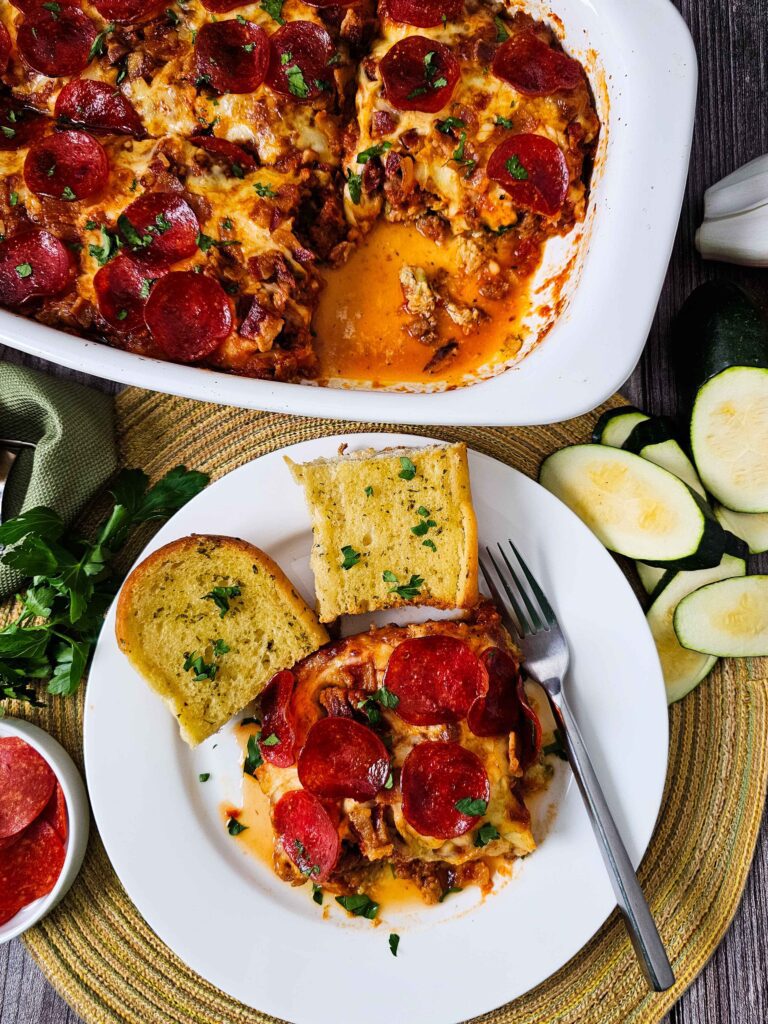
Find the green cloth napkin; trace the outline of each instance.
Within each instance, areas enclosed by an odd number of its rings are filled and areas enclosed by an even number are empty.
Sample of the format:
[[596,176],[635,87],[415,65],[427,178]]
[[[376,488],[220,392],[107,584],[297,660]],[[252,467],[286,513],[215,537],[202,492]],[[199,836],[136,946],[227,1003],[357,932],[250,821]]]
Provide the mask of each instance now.
[[[70,523],[93,495],[117,469],[117,453],[114,429],[113,401],[111,396],[68,380],[49,376],[39,371],[0,361],[0,437],[33,442],[37,444],[35,451],[20,451],[8,480],[5,508],[7,518],[33,507],[44,505],[54,508],[66,523]],[[0,564],[0,596],[7,596],[17,591],[24,577]]]

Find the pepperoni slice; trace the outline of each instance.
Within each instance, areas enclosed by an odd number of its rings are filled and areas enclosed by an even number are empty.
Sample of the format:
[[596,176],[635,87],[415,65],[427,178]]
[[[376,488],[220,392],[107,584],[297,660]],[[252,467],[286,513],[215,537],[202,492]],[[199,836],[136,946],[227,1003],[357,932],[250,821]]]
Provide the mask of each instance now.
[[316,882],[325,881],[333,870],[339,858],[340,844],[337,829],[326,809],[317,797],[305,790],[293,790],[282,796],[275,806],[273,814],[273,824],[277,837],[277,843],[304,875]]
[[480,659],[488,674],[488,688],[487,693],[477,698],[470,708],[467,717],[468,725],[474,734],[481,737],[488,737],[507,734],[513,731],[520,723],[521,712],[518,686],[521,682],[521,675],[518,665],[510,655],[498,648],[494,647],[484,650]]
[[458,721],[464,718],[474,702],[487,691],[488,683],[486,672],[478,659],[464,642],[455,638],[441,635],[431,635],[404,640],[391,655],[385,672],[384,685],[399,698],[395,711],[403,719],[413,725],[434,725]]
[[401,775],[402,807],[405,820],[421,835],[442,839],[451,839],[465,834],[479,823],[479,815],[469,815],[458,811],[456,804],[465,799],[485,801],[486,806],[490,796],[490,783],[483,764],[475,754],[455,742],[437,741],[426,741],[415,746],[405,759]]
[[257,169],[259,165],[253,156],[240,146],[225,139],[207,135],[194,135],[190,140],[193,144],[203,149],[214,157],[216,161],[229,167],[232,172],[236,177],[240,177]]
[[562,90],[572,90],[585,80],[581,65],[563,52],[556,50],[543,41],[531,30],[515,33],[495,53],[492,68],[494,75],[510,84],[521,93],[531,96],[543,96]]
[[144,312],[152,281],[147,269],[141,267],[129,257],[122,253],[98,270],[94,277],[94,283],[99,309],[103,317],[112,327],[125,332],[137,330],[144,327]]
[[12,845],[0,849],[0,925],[9,920],[24,907],[47,894],[53,889],[64,865],[65,855],[64,847],[54,828],[47,821],[39,820],[31,824],[22,836]]
[[515,205],[549,216],[555,216],[563,206],[569,187],[569,174],[564,155],[556,144],[543,136],[535,134],[519,134],[506,139],[492,153],[487,166],[487,177],[502,186]]
[[423,36],[416,35],[404,38],[392,46],[379,63],[386,96],[392,105],[401,110],[413,110],[432,113],[439,111],[450,101],[460,73],[459,62],[447,46]]
[[77,76],[90,62],[90,52],[98,34],[94,23],[77,7],[61,5],[59,11],[49,10],[41,6],[35,8],[25,15],[17,34],[17,45],[24,60],[32,69],[48,77]]
[[140,21],[155,13],[161,5],[161,0],[94,0],[94,8],[108,21],[120,23],[130,23]]
[[298,20],[290,22],[282,27],[270,37],[270,58],[267,83],[274,91],[298,101],[312,101],[332,87],[332,67],[328,65],[335,55],[335,48],[329,35],[322,27],[311,22]]
[[262,724],[260,749],[263,759],[279,767],[288,767],[295,762],[295,731],[289,708],[295,685],[295,677],[291,671],[283,670],[275,675],[266,686],[261,696]]
[[7,68],[12,49],[12,45],[10,35],[4,24],[0,21],[0,72],[4,72]]
[[141,120],[133,106],[117,88],[104,82],[81,79],[75,79],[64,86],[56,100],[55,109],[56,116],[91,129],[130,134],[141,137],[145,134]]
[[215,14],[226,13],[238,7],[244,6],[242,0],[202,0],[202,6],[207,10]]
[[232,330],[233,320],[230,301],[218,282],[207,276],[188,271],[170,273],[157,283],[150,294],[145,310],[145,322],[155,342],[169,358],[183,362],[194,362],[212,354]]
[[164,266],[193,255],[197,248],[197,239],[200,227],[197,217],[189,204],[179,195],[169,192],[146,192],[128,206],[118,219],[118,231],[136,259],[157,265]]
[[359,801],[371,800],[385,785],[390,769],[389,756],[383,743],[371,729],[351,719],[336,717],[321,718],[312,726],[298,760],[298,776],[303,785],[318,796],[329,799],[350,798]]
[[34,297],[49,297],[63,292],[71,282],[74,263],[71,252],[56,236],[42,229],[30,227],[23,229],[10,238],[0,242],[0,305],[16,308]]
[[246,93],[256,90],[264,81],[269,61],[269,40],[264,30],[250,21],[227,20],[219,22],[205,24],[198,33],[195,45],[195,57],[197,73],[200,78],[220,93]]
[[522,676],[520,674],[517,685],[518,697],[524,720],[527,720],[527,728],[522,719],[517,731],[518,736],[521,741],[521,751],[518,759],[523,771],[536,760],[541,750],[542,744],[542,729],[540,721],[536,712],[528,700]]
[[18,737],[0,737],[0,837],[5,838],[15,835],[31,823],[42,811],[50,799],[56,784],[55,774],[42,756],[27,743]]
[[436,26],[442,24],[444,20],[452,20],[457,18],[461,15],[463,8],[463,0],[386,0],[382,5],[383,13],[394,21],[422,28]]
[[95,139],[84,131],[71,130],[52,134],[31,145],[25,160],[23,172],[27,186],[37,195],[68,201],[82,200],[99,192],[107,185],[109,175],[109,161],[104,147]]
[[0,151],[6,151],[15,150],[26,146],[46,129],[48,125],[48,119],[40,113],[29,108],[25,108],[12,98],[3,95],[0,99]]
[[57,781],[52,795],[42,815],[42,820],[46,821],[54,828],[62,843],[66,844],[68,833],[68,814],[66,800],[61,786]]

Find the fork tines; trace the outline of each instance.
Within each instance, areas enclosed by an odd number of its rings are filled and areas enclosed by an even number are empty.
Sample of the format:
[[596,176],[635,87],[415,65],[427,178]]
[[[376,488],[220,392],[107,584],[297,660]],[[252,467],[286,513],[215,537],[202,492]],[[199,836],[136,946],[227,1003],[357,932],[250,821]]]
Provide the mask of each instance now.
[[[521,636],[531,635],[548,629],[556,624],[556,617],[546,597],[525,563],[512,541],[508,539],[508,545],[520,570],[521,575],[516,571],[510,558],[501,543],[497,544],[501,562],[494,555],[489,547],[485,548],[486,556],[481,555],[479,560],[482,572],[494,599],[516,623]],[[496,583],[497,578],[508,598],[506,603]],[[528,586],[521,582],[521,576],[527,582]]]

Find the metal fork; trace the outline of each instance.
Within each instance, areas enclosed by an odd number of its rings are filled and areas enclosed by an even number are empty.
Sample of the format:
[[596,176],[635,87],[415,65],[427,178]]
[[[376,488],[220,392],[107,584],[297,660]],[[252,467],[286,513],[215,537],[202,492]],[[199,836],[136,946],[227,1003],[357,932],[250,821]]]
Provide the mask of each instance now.
[[[619,831],[606,801],[579,729],[565,696],[563,683],[569,664],[569,649],[552,607],[510,539],[508,543],[521,571],[519,575],[504,547],[498,543],[499,561],[487,546],[486,557],[479,558],[482,572],[499,610],[523,651],[525,670],[546,692],[558,727],[562,735],[570,765],[583,798],[620,909],[624,917],[633,945],[650,985],[658,992],[671,988],[675,980],[673,971]],[[508,601],[504,599],[496,580],[500,582]]]

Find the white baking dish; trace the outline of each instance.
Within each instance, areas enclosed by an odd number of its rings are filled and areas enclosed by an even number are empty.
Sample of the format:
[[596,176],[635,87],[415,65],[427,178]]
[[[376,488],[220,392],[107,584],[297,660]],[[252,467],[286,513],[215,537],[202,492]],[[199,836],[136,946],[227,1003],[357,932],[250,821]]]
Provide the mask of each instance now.
[[[589,71],[603,127],[587,221],[564,242],[554,239],[539,277],[537,304],[550,306],[558,315],[554,319],[542,341],[520,363],[484,381],[456,389],[430,393],[359,390],[260,381],[149,359],[74,337],[0,309],[0,342],[65,366],[124,383],[208,401],[256,409],[366,421],[424,424],[524,425],[564,420],[592,409],[624,383],[640,357],[660,293],[677,225],[688,166],[697,84],[697,58],[686,25],[668,0],[557,0],[554,12],[546,3],[508,1],[510,7],[521,6],[556,25],[567,50],[583,62]],[[568,265],[567,277],[556,273]]]

